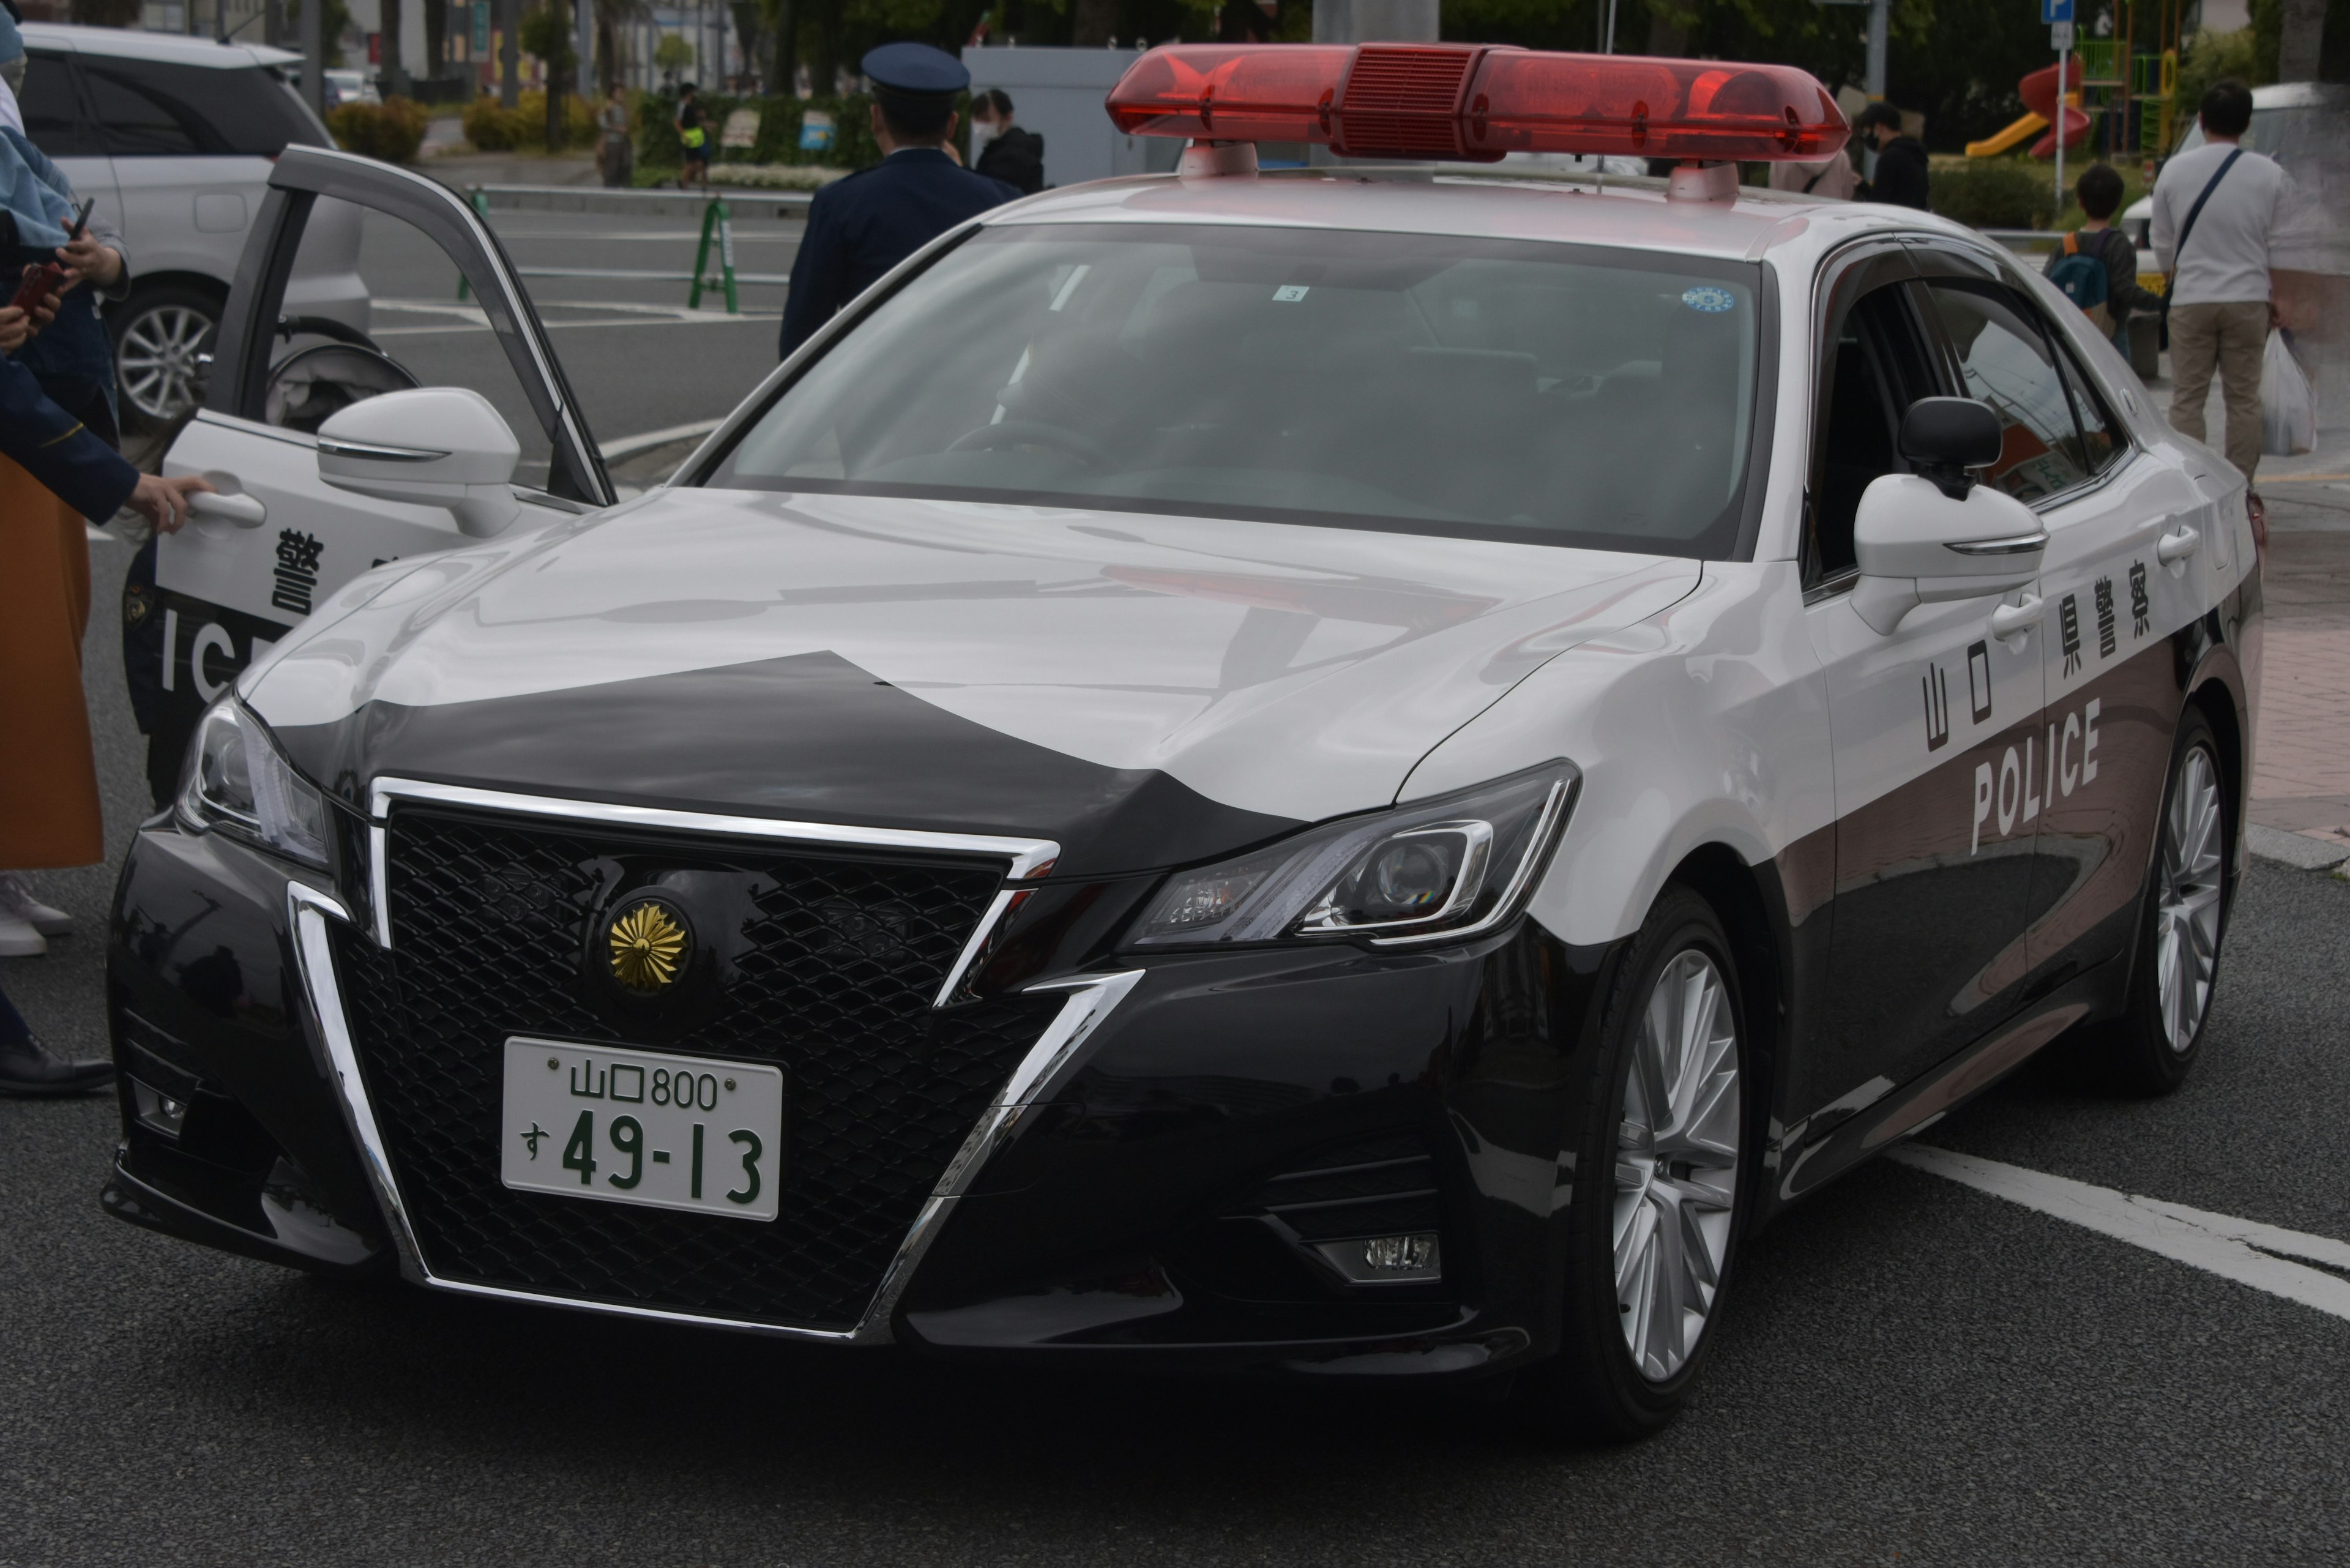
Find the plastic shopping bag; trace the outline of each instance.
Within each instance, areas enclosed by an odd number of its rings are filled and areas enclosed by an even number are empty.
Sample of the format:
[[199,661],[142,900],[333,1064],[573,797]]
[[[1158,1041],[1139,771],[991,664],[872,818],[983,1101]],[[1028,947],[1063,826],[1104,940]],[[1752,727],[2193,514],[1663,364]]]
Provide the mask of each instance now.
[[2315,444],[2315,410],[2312,388],[2281,330],[2272,330],[2268,337],[2260,385],[2262,413],[2262,453],[2272,457],[2301,455],[2312,452]]

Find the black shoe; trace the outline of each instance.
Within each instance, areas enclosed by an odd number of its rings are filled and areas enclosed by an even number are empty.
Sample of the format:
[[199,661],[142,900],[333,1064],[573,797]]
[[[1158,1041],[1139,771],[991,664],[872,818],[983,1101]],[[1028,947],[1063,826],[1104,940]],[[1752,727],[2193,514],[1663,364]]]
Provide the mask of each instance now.
[[114,1078],[114,1065],[108,1060],[70,1060],[59,1056],[33,1038],[16,1043],[0,1043],[0,1095],[26,1097],[84,1095],[110,1087]]

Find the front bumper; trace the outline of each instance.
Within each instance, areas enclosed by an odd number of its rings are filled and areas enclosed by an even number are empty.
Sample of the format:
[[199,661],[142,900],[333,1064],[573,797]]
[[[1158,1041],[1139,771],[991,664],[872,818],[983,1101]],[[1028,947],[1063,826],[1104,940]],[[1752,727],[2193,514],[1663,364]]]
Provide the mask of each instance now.
[[[370,940],[345,911],[359,901],[232,840],[160,821],[141,832],[121,875],[109,950],[109,992],[125,1138],[104,1202],[118,1217],[212,1246],[327,1272],[395,1272],[442,1289],[855,1344],[894,1341],[944,1355],[1053,1355],[1170,1366],[1454,1377],[1481,1376],[1548,1353],[1555,1345],[1561,1228],[1574,1173],[1561,1149],[1596,1039],[1595,1002],[1615,949],[1566,949],[1528,920],[1457,949],[1395,955],[1333,946],[1155,958],[1138,970],[1102,954],[1103,936],[1149,884],[1056,888],[1000,946],[993,981],[1059,1007],[918,1214],[870,1307],[853,1328],[677,1310],[675,1303],[509,1287],[441,1272],[402,1208],[402,1170],[372,1121],[370,1072],[354,1048],[334,943]],[[1431,1233],[1440,1239],[1434,1278],[1365,1279],[1358,1253],[1367,1236]]]

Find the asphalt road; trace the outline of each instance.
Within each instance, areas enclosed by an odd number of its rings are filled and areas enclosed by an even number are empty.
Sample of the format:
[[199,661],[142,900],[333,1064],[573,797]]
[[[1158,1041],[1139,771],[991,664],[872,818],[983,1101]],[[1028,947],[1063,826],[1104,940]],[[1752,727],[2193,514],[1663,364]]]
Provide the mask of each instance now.
[[[1753,1241],[1697,1406],[1662,1437],[1630,1449],[1530,1447],[1474,1407],[1327,1386],[1151,1383],[945,1366],[893,1352],[842,1353],[323,1282],[171,1241],[102,1217],[96,1200],[115,1135],[111,1101],[0,1106],[0,1564],[633,1563],[2329,1563],[2350,1544],[2350,1324],[1913,1170],[1882,1163],[1842,1180]],[[2204,1209],[2350,1241],[2350,1064],[2342,1023],[2350,955],[2350,885],[2261,864],[2239,909],[2208,1053],[2188,1088],[2162,1103],[2115,1103],[2079,1092],[2058,1069],[2034,1068],[1929,1131],[1929,1142]],[[99,940],[111,874],[99,867],[33,878],[85,927],[42,960],[0,961],[0,982],[56,1044],[79,1054],[104,1050]],[[88,661],[112,842],[123,843],[144,807],[118,661],[101,614]],[[122,546],[96,545],[101,602],[121,570]]]

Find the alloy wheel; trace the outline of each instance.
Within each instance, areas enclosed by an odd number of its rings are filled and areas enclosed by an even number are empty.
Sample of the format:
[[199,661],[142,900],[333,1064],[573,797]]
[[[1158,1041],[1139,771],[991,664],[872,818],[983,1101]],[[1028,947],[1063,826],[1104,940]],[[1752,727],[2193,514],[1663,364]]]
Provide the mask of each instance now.
[[1736,1199],[1742,1126],[1737,1033],[1730,993],[1712,959],[1692,948],[1669,961],[1648,1000],[1625,1088],[1617,1156],[1613,1223],[1614,1262],[1620,1324],[1634,1361],[1646,1379],[1661,1383],[1679,1372],[1698,1345],[1721,1286]]
[[2157,913],[2157,970],[2162,1025],[2171,1050],[2182,1054],[2192,1048],[2208,1007],[2218,952],[2222,904],[2223,835],[2221,795],[2212,754],[2199,743],[2182,758],[2163,826]]
[[215,324],[208,315],[189,306],[160,305],[137,316],[126,328],[118,349],[118,370],[122,391],[141,414],[159,422],[173,419],[195,403],[201,352]]

